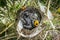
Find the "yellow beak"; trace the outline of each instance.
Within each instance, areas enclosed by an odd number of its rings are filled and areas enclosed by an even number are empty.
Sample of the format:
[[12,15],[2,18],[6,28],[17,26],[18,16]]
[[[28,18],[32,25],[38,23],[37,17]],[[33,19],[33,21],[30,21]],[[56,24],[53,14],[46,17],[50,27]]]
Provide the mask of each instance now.
[[37,26],[39,25],[39,21],[37,20],[34,21],[34,26],[38,27]]

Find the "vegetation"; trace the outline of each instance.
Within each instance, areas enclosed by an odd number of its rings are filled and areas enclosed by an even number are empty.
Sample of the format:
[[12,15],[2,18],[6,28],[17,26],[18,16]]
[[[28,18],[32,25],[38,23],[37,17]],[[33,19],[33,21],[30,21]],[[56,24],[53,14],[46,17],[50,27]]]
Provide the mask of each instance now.
[[[38,0],[33,0],[33,1],[29,0],[25,2],[25,0],[0,0],[0,40],[16,40],[18,38],[18,33],[16,32],[16,25],[15,24],[16,24],[16,15],[17,15],[17,12],[20,8],[22,8],[22,6],[26,5],[25,6],[34,6],[34,7],[38,7],[38,4],[37,4]],[[54,30],[50,27],[51,26],[50,23],[45,20],[43,26],[46,26],[46,28],[39,35],[34,38],[31,39],[29,38],[24,38],[22,37],[20,38],[20,40],[43,40],[44,37],[44,40],[60,40],[59,37],[60,36],[60,0],[51,0],[51,3],[50,3],[50,9],[53,15],[53,16],[54,17],[52,21],[55,27],[57,28]],[[47,8],[48,0],[39,0],[42,3],[42,5],[45,5]],[[46,32],[48,35],[46,36]],[[45,35],[46,37],[43,36]],[[51,30],[53,30],[52,32]],[[48,32],[48,33],[47,32]],[[54,34],[54,35],[53,34]],[[52,36],[53,35],[53,36]],[[56,38],[56,39],[55,39]]]

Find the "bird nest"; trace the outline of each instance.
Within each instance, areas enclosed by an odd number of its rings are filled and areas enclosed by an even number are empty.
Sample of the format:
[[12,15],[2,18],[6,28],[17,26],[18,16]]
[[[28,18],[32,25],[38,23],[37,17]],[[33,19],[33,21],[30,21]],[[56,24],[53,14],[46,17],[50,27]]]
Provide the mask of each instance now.
[[[17,22],[17,31],[19,35],[23,36],[23,37],[33,37],[40,33],[44,28],[40,26],[42,25],[43,17],[44,16],[43,13],[38,9],[33,7],[26,7],[26,8],[22,8],[22,9],[18,10],[18,12],[19,14],[17,15],[18,22]],[[34,21],[33,20],[38,20],[39,21],[39,25],[37,26],[34,25]],[[26,17],[26,20],[24,20],[22,21],[22,17],[23,19],[25,18],[25,16],[24,15],[26,15],[26,12],[28,16]],[[38,17],[35,17],[33,14],[35,14],[35,12]],[[23,21],[26,21],[27,23],[24,24],[24,22]],[[29,20],[32,20],[32,22],[30,23]],[[28,17],[30,16],[30,18],[27,18]],[[36,18],[34,19],[34,18]],[[30,19],[28,20],[28,19]],[[32,24],[30,25],[30,24]],[[26,25],[24,26],[24,25]],[[33,16],[34,16],[34,17]],[[23,17],[24,17],[24,18]],[[28,26],[27,26],[28,25]]]

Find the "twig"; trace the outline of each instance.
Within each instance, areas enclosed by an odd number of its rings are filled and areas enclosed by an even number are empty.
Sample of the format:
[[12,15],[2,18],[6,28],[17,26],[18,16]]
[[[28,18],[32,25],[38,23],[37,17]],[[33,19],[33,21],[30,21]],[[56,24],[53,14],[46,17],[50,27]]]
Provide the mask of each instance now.
[[47,36],[49,31],[46,31],[45,37],[42,39],[45,40],[45,39]]
[[[48,2],[47,11],[46,9],[46,14],[48,14],[49,8],[50,8],[50,4],[51,0],[49,0]],[[54,30],[55,28],[55,27],[52,22],[48,16],[48,15],[45,16],[47,16],[50,23],[53,28]]]
[[11,23],[10,25],[1,32],[0,33],[1,34],[10,28],[14,23]]
[[11,33],[11,34],[6,35],[2,37],[0,37],[0,39],[2,39],[9,36],[15,35],[15,33]]
[[18,36],[11,36],[13,37],[8,37],[4,39],[0,39],[2,40],[6,40],[17,37]]

